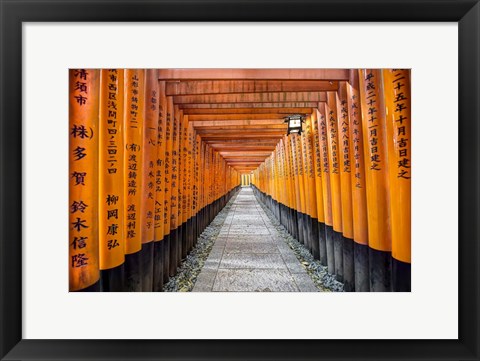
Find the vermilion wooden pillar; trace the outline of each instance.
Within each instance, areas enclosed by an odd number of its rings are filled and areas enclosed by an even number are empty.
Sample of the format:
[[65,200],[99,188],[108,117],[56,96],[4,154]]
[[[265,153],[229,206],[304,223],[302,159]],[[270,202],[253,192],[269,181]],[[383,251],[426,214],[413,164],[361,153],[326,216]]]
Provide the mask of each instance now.
[[145,70],[131,69],[126,69],[124,81],[125,91],[124,113],[125,135],[124,172],[125,216],[124,220],[125,248],[125,291],[142,291],[141,249],[143,228],[141,221],[143,206],[143,179],[144,175],[143,162],[145,151],[143,142],[145,114]]
[[336,96],[337,102],[337,118],[338,134],[340,161],[339,160],[341,188],[342,222],[343,248],[343,269],[344,291],[355,291],[354,263],[354,243],[352,198],[351,177],[352,164],[350,154],[350,149],[352,145],[349,129],[349,114],[346,85],[347,87],[347,82],[339,82],[339,89]]
[[392,278],[394,291],[411,291],[411,188],[412,166],[411,141],[412,137],[411,130],[411,108],[410,73],[409,69],[383,69],[386,112],[386,123],[388,150],[389,166],[390,203],[392,246]]
[[92,69],[70,69],[69,74],[69,235],[68,242],[69,256],[68,260],[69,274],[69,291],[100,291],[99,279],[100,275],[99,268],[98,234],[99,230],[98,213],[98,171],[99,123],[99,105],[100,71]]
[[381,70],[373,69],[361,69],[359,73],[359,77],[362,114],[362,125],[364,140],[367,209],[369,250],[370,282],[370,291],[391,291],[391,243],[389,195],[388,170],[389,162],[387,155],[386,126],[384,95],[382,76]]
[[356,71],[353,75],[355,80],[353,85],[347,84],[347,96],[349,112],[350,150],[351,168],[351,181],[353,212],[354,255],[355,281],[355,290],[358,292],[367,292],[370,290],[369,269],[368,232],[366,193],[365,166],[365,161],[364,142],[362,124],[362,115],[358,87],[358,74]]
[[337,116],[337,96],[335,92],[328,92],[328,106],[325,107],[326,111],[326,122],[328,135],[327,137],[329,149],[330,176],[331,186],[332,211],[333,221],[334,250],[335,264],[335,274],[338,280],[343,282],[343,247],[342,224],[341,184],[340,173],[340,147],[338,133]]
[[155,165],[155,196],[154,219],[154,261],[153,284],[153,291],[160,292],[163,288],[164,280],[168,274],[169,248],[167,239],[166,241],[165,202],[166,184],[165,180],[166,176],[165,168],[166,138],[166,120],[167,102],[165,94],[165,82],[161,81],[158,84],[158,124]]
[[317,120],[319,134],[320,146],[321,167],[323,175],[322,180],[322,185],[324,205],[325,222],[326,248],[328,272],[335,275],[335,264],[334,241],[333,219],[332,200],[332,191],[330,173],[330,159],[328,141],[329,134],[327,128],[327,120],[326,116],[327,112],[325,103],[320,103],[319,105],[318,122]]
[[156,167],[158,140],[158,130],[159,114],[158,110],[159,96],[158,71],[151,69],[145,70],[145,118],[143,134],[143,195],[143,206],[141,214],[142,238],[141,265],[142,263],[142,291],[147,292],[153,291],[154,257],[154,241],[155,237],[154,222],[156,194],[155,184],[157,167]]

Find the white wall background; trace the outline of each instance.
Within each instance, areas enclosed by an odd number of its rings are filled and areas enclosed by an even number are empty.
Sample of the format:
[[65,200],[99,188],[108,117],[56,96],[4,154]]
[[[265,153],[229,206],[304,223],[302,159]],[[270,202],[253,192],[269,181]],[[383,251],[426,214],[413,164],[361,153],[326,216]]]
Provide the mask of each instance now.
[[[246,24],[178,23],[100,24],[24,23],[23,91],[24,161],[23,317],[23,338],[144,338],[148,339],[179,338],[457,338],[457,305],[458,184],[457,139],[458,133],[457,24],[387,23],[366,24],[322,23],[254,23]],[[165,294],[159,293],[68,293],[67,259],[68,255],[68,69],[77,67],[226,68],[344,68],[370,67],[412,68],[412,168],[412,293],[302,294],[270,293]]]

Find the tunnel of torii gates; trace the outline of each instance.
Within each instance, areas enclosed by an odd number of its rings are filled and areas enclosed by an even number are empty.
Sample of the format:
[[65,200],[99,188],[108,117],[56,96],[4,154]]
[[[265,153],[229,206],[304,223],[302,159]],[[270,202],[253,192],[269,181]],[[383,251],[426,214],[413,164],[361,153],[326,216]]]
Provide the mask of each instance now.
[[[69,291],[160,291],[192,248],[200,234],[243,184],[250,184],[258,200],[268,207],[285,228],[343,283],[346,291],[410,291],[411,237],[410,70],[396,69],[70,69],[69,74]],[[288,134],[284,117],[298,113],[305,117],[302,134]]]

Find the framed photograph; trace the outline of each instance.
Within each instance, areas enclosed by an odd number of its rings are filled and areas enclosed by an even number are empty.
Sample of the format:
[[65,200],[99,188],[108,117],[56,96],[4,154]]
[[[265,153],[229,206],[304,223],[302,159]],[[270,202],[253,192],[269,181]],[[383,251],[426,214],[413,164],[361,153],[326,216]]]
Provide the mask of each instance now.
[[477,1],[375,1],[219,2],[47,1],[19,2],[0,0],[2,11],[0,97],[1,120],[0,360],[78,359],[285,359],[419,359],[478,360],[478,276],[479,50],[480,6]]

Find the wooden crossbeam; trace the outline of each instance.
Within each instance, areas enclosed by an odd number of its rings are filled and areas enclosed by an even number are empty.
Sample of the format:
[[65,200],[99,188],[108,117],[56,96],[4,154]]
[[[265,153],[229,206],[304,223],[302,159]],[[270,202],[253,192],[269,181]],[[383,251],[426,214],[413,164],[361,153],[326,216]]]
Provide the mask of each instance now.
[[219,155],[220,154],[225,158],[239,159],[244,158],[261,158],[263,159],[268,156],[272,153],[271,151],[257,152],[239,152],[231,152],[219,151]]
[[209,104],[205,103],[191,104],[178,104],[179,108],[183,110],[186,109],[224,109],[247,108],[307,108],[315,108],[319,106],[319,102],[275,102],[271,103],[265,102],[257,102],[253,103],[215,103]]
[[266,114],[273,115],[277,114],[281,116],[285,116],[293,113],[310,114],[313,112],[313,108],[287,108],[283,107],[269,108],[254,108],[251,107],[247,108],[183,108],[184,115],[218,115],[220,116],[225,115],[246,114],[251,115],[255,115]]
[[349,69],[159,69],[158,73],[159,79],[168,81],[175,80],[218,80],[239,79],[252,80],[256,79],[263,80],[329,80],[334,81],[349,80]]
[[228,151],[219,151],[219,155],[220,154],[224,157],[231,158],[247,156],[248,157],[253,157],[257,156],[258,157],[267,156],[271,155],[271,151],[262,151],[264,152],[256,151],[240,151],[236,152]]
[[259,145],[265,145],[263,146],[272,145],[276,145],[279,141],[275,139],[263,139],[265,140],[259,139],[261,140],[255,139],[227,139],[223,140],[221,139],[217,139],[215,140],[206,140],[206,143],[210,145],[217,144],[226,144],[234,146],[238,146]]
[[204,104],[227,103],[274,103],[297,102],[326,102],[326,92],[283,92],[281,93],[241,93],[206,95],[195,95],[173,96],[174,104]]
[[218,94],[241,93],[285,92],[302,92],[337,91],[339,86],[338,81],[318,80],[224,80],[203,80],[199,81],[170,81],[166,83],[166,95],[199,95]]
[[266,156],[262,157],[254,157],[236,158],[232,158],[224,157],[225,160],[230,163],[235,164],[254,163],[263,162],[268,157]]
[[243,147],[240,149],[236,148],[220,147],[213,147],[216,151],[221,152],[245,152],[249,150],[251,151],[262,152],[266,152],[270,153],[276,148],[273,146],[269,147],[251,147],[249,148]]
[[192,126],[195,128],[216,127],[229,126],[267,126],[272,127],[270,126],[278,125],[285,128],[286,124],[282,118],[279,119],[268,119],[246,120],[240,120],[242,119],[234,120],[213,120],[195,121],[191,121]]
[[284,118],[287,114],[255,114],[249,113],[251,114],[210,114],[192,115],[188,115],[188,121],[217,121],[238,120],[263,120],[267,119],[280,120]]
[[258,124],[250,125],[240,125],[228,125],[206,126],[202,126],[194,127],[198,134],[204,134],[209,132],[210,130],[215,131],[220,131],[225,130],[226,132],[231,131],[238,131],[242,132],[253,130],[253,131],[264,130],[268,131],[277,130],[275,131],[286,133],[287,129],[287,125],[283,124],[257,125]]
[[228,135],[236,135],[240,137],[244,135],[260,135],[258,136],[265,135],[278,135],[282,136],[286,133],[284,129],[274,129],[276,128],[271,129],[267,128],[261,129],[256,128],[252,129],[242,129],[239,128],[235,129],[197,129],[196,131],[199,136],[206,135],[218,135],[220,138],[222,134],[227,136]]
[[260,140],[268,138],[273,139],[281,139],[285,133],[279,134],[252,133],[250,134],[244,135],[232,134],[228,134],[224,135],[220,134],[212,135],[214,134],[200,136],[202,137],[202,139],[208,140],[212,140],[227,139],[229,139],[227,138],[240,140],[241,142],[245,140],[250,139]]

